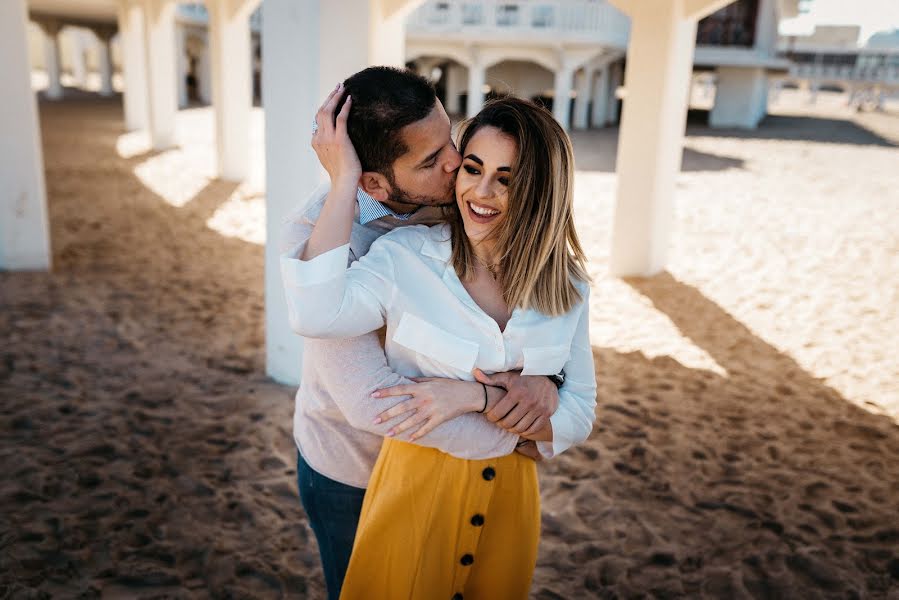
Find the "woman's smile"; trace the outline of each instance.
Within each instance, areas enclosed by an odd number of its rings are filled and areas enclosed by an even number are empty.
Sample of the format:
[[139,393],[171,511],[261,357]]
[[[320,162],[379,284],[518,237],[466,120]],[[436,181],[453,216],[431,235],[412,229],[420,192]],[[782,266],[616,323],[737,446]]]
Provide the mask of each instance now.
[[481,224],[488,224],[494,222],[501,213],[501,211],[495,208],[482,204],[473,202],[469,200],[470,201],[466,201],[466,206],[468,207],[469,217],[474,221]]

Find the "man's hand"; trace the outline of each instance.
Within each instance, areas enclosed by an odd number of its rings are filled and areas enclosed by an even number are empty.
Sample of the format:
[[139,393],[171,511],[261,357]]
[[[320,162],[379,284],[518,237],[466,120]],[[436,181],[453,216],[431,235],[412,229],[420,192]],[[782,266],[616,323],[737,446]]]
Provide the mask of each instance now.
[[516,452],[528,457],[538,462],[542,462],[543,458],[536,446],[536,442],[521,439],[516,447]]
[[558,407],[559,398],[556,386],[546,376],[522,376],[520,372],[514,371],[486,375],[479,369],[475,369],[473,373],[478,382],[505,389],[508,393],[486,413],[488,419],[508,431],[522,435],[532,435],[545,427],[548,423],[549,419]]

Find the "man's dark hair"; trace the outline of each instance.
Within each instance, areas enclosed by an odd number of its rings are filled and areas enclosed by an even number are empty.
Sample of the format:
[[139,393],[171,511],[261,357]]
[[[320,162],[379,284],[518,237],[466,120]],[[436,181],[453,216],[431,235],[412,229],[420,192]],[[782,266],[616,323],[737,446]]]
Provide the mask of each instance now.
[[[345,80],[344,85],[347,94],[352,96],[352,105],[347,125],[349,135],[359,157],[363,171],[378,172],[393,180],[392,164],[410,150],[402,141],[400,134],[402,128],[428,116],[435,106],[436,94],[432,84],[422,77],[408,70],[402,70],[392,67],[377,66],[364,69]],[[337,111],[343,106],[341,101]]]

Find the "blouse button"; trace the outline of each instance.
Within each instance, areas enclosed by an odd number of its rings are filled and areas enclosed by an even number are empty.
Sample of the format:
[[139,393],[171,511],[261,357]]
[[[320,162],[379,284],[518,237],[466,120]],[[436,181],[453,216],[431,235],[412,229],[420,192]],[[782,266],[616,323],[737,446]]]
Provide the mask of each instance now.
[[466,554],[461,557],[460,562],[463,566],[467,566],[471,565],[474,561],[474,557],[470,554]]
[[472,516],[470,521],[473,526],[478,527],[482,526],[485,521],[484,516],[480,514],[476,514]]
[[461,593],[457,593],[452,596],[452,600],[463,600],[463,596]]
[[496,474],[495,470],[491,467],[486,467],[482,472],[482,476],[484,480],[489,481],[493,480]]

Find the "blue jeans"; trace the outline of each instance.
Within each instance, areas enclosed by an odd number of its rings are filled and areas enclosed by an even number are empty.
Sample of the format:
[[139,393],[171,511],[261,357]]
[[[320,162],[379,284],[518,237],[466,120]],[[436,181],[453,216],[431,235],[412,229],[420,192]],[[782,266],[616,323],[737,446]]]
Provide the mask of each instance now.
[[329,600],[338,600],[350,557],[364,497],[365,489],[353,487],[333,480],[312,469],[298,452],[297,478],[300,498],[318,543],[322,565],[327,587]]

